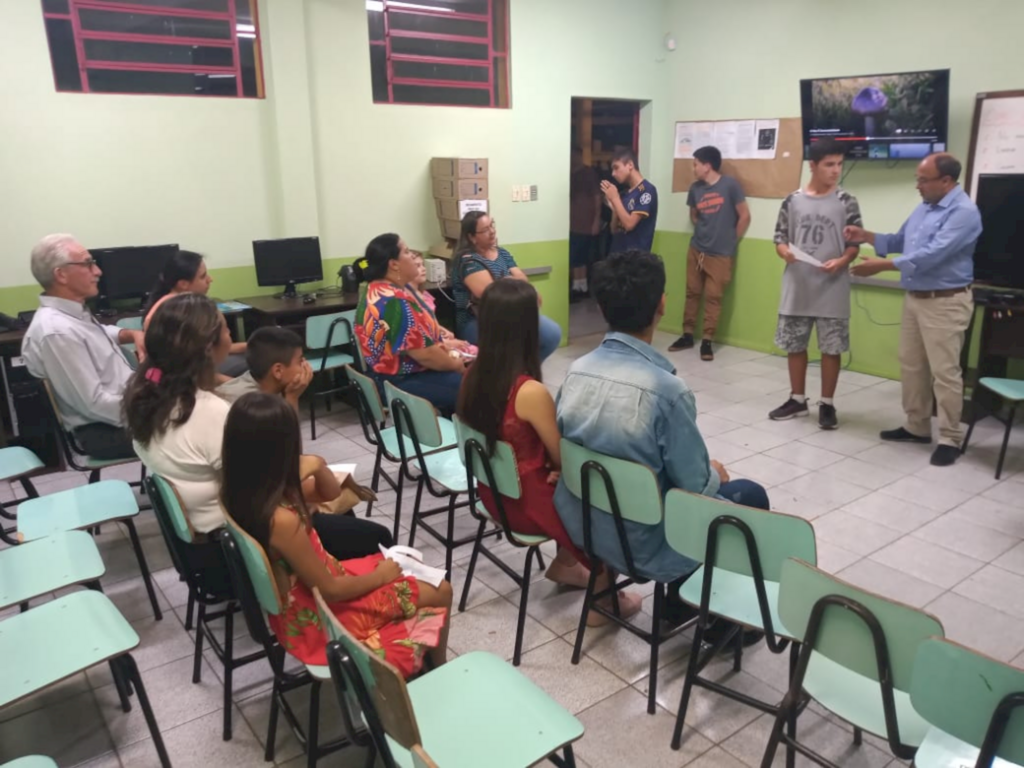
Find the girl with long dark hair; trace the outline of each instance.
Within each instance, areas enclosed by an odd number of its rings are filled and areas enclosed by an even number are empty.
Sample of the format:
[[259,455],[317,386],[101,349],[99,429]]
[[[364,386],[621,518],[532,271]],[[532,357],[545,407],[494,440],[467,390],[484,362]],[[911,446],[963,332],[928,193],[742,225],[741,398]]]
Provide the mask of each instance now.
[[[297,414],[281,397],[254,392],[241,397],[232,407],[224,428],[224,447],[222,501],[229,516],[264,548],[282,594],[287,594],[287,610],[268,619],[282,646],[303,663],[325,665],[326,636],[318,621],[312,589],[317,587],[344,626],[408,677],[421,669],[424,651],[430,653],[435,665],[444,663],[447,638],[447,617],[452,598],[451,584],[444,582],[437,588],[403,575],[396,563],[377,554],[362,558],[338,561],[326,552],[312,523],[303,494],[301,440]],[[341,491],[333,474],[321,464],[312,475],[319,494],[335,495]]]

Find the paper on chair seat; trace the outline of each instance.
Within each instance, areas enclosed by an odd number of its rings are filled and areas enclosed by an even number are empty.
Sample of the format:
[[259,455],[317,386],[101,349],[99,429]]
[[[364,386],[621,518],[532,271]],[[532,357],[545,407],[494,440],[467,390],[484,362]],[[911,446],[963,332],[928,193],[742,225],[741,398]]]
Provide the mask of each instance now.
[[796,259],[798,261],[806,263],[817,268],[823,268],[823,263],[811,256],[794,245],[789,246],[791,252]]
[[337,478],[339,483],[343,484],[347,478],[349,476],[353,475],[356,469],[356,464],[339,464],[328,465],[328,469],[332,471]]
[[401,567],[403,575],[429,584],[436,588],[445,580],[445,570],[423,564],[423,553],[411,547],[396,545],[388,549],[379,544],[380,553],[386,558],[393,560]]

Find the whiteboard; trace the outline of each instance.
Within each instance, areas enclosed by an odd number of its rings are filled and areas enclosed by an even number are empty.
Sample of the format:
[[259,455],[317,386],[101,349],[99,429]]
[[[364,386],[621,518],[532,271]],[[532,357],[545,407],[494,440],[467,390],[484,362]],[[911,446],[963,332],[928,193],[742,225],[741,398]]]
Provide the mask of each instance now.
[[979,176],[983,174],[1024,174],[1024,92],[1003,93],[978,94],[974,119],[975,123],[971,148],[970,195],[976,199]]

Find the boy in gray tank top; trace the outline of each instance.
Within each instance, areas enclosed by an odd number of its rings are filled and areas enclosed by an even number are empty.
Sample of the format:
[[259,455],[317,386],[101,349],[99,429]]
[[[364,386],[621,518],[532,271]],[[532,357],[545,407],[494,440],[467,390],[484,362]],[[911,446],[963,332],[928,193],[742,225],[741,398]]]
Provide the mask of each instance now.
[[[844,226],[860,226],[861,216],[856,198],[838,186],[843,164],[843,148],[832,140],[812,143],[809,154],[811,178],[806,187],[791,194],[785,199],[780,210],[774,239],[778,255],[787,262],[784,274],[775,344],[788,354],[791,394],[787,401],[768,415],[774,421],[809,415],[806,388],[807,350],[812,328],[816,327],[821,359],[822,392],[819,407],[819,427],[834,430],[838,425],[833,399],[841,365],[841,354],[849,350],[850,284],[848,267],[860,250],[843,239]],[[794,248],[802,252],[822,266],[796,259]]]

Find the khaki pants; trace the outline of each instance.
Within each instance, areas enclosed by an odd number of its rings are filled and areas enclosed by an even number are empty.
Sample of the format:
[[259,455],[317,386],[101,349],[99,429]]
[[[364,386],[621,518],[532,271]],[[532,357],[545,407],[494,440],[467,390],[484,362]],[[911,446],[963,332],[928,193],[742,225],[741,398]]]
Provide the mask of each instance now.
[[963,403],[963,385],[960,357],[965,335],[974,310],[972,294],[970,290],[949,297],[916,298],[909,294],[905,297],[899,348],[899,358],[901,366],[903,408],[907,418],[905,428],[915,435],[931,437],[931,419],[933,399],[936,405],[939,424],[939,443],[959,447],[963,438],[961,419]]
[[709,340],[715,339],[723,294],[732,277],[733,258],[703,253],[691,246],[688,251],[687,260],[686,298],[684,313],[683,326],[684,333],[694,334],[702,295],[704,299],[704,329],[702,338]]

